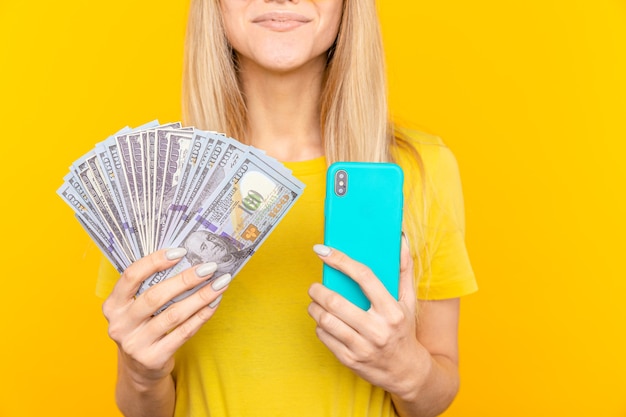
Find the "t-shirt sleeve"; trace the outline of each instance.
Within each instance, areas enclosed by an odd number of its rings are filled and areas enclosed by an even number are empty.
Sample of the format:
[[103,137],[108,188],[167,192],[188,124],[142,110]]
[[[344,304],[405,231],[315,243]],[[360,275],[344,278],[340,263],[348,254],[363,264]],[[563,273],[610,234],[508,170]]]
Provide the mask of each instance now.
[[442,143],[440,139],[429,137],[422,138],[418,136],[415,146],[422,161],[423,172],[416,176],[414,164],[406,164],[411,171],[405,177],[413,182],[408,185],[414,189],[421,188],[422,192],[412,193],[413,197],[419,200],[413,207],[420,207],[416,219],[426,222],[420,229],[423,242],[421,242],[420,260],[414,264],[422,270],[417,286],[417,295],[419,299],[434,300],[460,297],[475,292],[478,288],[465,243],[465,224],[464,203],[458,164],[451,150]]
[[429,261],[425,266],[426,270],[418,285],[418,298],[435,300],[440,299],[453,298],[466,295],[476,291],[477,286],[473,270],[471,266],[465,242],[465,224],[464,203],[460,177],[457,161],[449,148],[442,145],[425,152],[425,156],[433,158],[424,160],[427,195],[429,200],[428,225],[426,229]]

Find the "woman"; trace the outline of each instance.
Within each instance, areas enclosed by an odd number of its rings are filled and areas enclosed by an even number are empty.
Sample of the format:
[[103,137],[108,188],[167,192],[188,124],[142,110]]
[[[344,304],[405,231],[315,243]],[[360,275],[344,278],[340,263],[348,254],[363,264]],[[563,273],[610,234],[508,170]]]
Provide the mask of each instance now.
[[[435,416],[448,407],[458,390],[457,328],[460,296],[473,292],[476,286],[463,241],[463,205],[454,156],[437,139],[421,134],[395,131],[388,121],[382,49],[374,0],[192,0],[188,25],[183,108],[187,125],[226,132],[284,162],[307,187],[301,198],[231,285],[229,274],[222,277],[156,316],[152,314],[167,301],[211,276],[218,267],[210,261],[156,285],[135,299],[138,284],[155,272],[172,266],[187,253],[184,248],[164,249],[137,261],[124,272],[103,305],[111,337],[118,345],[118,378],[116,395],[119,408],[128,416],[364,416]],[[405,170],[405,231],[410,238],[403,243],[399,302],[387,294],[371,271],[334,249],[315,244],[323,240],[324,173],[327,165],[338,160],[397,161]],[[363,312],[320,284],[321,260],[355,278],[372,302],[372,309]],[[114,272],[104,272],[99,280],[115,282]]]

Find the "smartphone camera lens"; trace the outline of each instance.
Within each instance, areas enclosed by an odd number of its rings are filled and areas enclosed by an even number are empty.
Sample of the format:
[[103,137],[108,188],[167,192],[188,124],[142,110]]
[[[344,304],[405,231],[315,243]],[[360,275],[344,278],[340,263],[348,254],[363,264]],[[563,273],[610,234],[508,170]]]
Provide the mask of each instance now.
[[336,195],[340,197],[345,195],[347,191],[348,183],[347,172],[342,170],[339,170],[335,175],[335,181],[334,187]]

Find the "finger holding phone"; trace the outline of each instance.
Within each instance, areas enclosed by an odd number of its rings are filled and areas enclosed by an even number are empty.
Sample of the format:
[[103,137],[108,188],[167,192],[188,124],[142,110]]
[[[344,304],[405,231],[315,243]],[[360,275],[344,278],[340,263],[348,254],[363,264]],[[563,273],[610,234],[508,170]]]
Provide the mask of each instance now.
[[388,292],[380,281],[367,266],[352,259],[342,252],[318,244],[314,249],[326,265],[340,271],[354,280],[360,287],[365,295],[371,302],[369,310],[364,310],[337,293],[318,283],[313,284],[309,291],[312,301],[309,307],[309,313],[317,324],[316,332],[319,338],[340,361],[364,379],[401,398],[409,398],[417,392],[428,376],[431,364],[430,353],[418,342],[416,334],[416,299],[413,278],[413,266],[408,246],[403,240],[400,274],[399,295],[398,301]]
[[382,388],[391,394],[398,412],[411,410],[400,415],[420,415],[422,410],[416,397],[431,376],[432,360],[431,353],[417,340],[416,295],[413,265],[408,243],[402,236],[404,173],[398,165],[385,163],[340,162],[331,165],[327,170],[325,208],[325,245],[317,245],[313,248],[323,261],[323,284],[316,283],[310,287],[309,294],[312,299],[308,312],[317,323],[316,331],[319,338],[343,364],[367,381]]

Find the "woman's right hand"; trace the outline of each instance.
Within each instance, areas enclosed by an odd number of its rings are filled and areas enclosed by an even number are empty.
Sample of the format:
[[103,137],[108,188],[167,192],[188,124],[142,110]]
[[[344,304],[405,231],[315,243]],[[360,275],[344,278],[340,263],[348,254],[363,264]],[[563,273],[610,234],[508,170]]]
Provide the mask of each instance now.
[[188,297],[171,305],[157,316],[153,314],[175,297],[211,278],[217,267],[215,263],[202,264],[188,269],[149,288],[138,296],[135,295],[142,282],[155,273],[172,267],[186,254],[186,250],[181,248],[159,250],[135,262],[124,271],[110,295],[103,304],[103,313],[109,323],[108,334],[118,344],[120,378],[129,377],[129,382],[139,391],[148,390],[170,376],[174,366],[174,353],[213,316],[231,279],[228,274],[214,280],[211,285],[206,285]]

